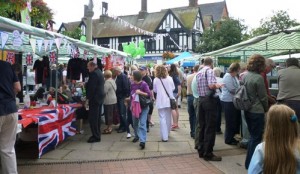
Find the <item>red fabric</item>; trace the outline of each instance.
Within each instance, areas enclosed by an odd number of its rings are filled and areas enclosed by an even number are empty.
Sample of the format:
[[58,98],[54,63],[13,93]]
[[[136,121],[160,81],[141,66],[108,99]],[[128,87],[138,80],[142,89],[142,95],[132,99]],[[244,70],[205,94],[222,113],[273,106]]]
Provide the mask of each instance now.
[[267,74],[265,71],[261,73],[262,78],[263,76],[265,86],[267,93],[268,96],[270,96],[269,83],[268,85],[267,75],[265,74]]
[[[43,106],[43,107],[31,109],[20,109],[18,112],[18,113],[21,118],[18,122],[21,124],[22,124],[23,128],[25,128],[29,125],[33,123],[37,123],[38,121],[38,117],[44,114],[40,114],[43,110],[48,109],[52,110],[51,109],[55,110],[53,109],[55,108],[47,106]],[[80,104],[69,104],[70,107],[75,108],[79,108],[83,106]],[[62,105],[58,105],[58,107],[64,106]]]

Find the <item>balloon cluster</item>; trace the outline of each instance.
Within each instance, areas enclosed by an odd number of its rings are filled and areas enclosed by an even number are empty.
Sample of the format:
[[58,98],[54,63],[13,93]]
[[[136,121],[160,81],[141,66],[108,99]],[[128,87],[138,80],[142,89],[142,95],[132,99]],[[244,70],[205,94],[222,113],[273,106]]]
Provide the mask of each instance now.
[[137,58],[138,56],[143,57],[145,55],[146,51],[145,46],[144,48],[145,44],[144,41],[140,41],[139,44],[138,48],[137,46],[136,48],[136,44],[132,42],[130,44],[124,43],[122,44],[123,48],[123,50],[124,52],[129,54],[130,55],[132,56],[130,57]]

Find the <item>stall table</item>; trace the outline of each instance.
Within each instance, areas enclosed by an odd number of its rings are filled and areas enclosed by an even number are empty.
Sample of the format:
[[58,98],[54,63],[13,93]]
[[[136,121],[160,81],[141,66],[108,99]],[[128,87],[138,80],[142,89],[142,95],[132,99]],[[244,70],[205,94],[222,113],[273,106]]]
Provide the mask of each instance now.
[[45,153],[50,150],[55,149],[56,146],[65,139],[70,136],[74,136],[76,133],[76,128],[71,124],[76,121],[75,114],[75,110],[83,105],[80,104],[59,104],[57,108],[47,106],[43,106],[38,108],[28,109],[21,109],[18,111],[19,117],[19,124],[21,124],[23,128],[25,128],[33,124],[37,124],[38,134],[38,138],[39,158]]

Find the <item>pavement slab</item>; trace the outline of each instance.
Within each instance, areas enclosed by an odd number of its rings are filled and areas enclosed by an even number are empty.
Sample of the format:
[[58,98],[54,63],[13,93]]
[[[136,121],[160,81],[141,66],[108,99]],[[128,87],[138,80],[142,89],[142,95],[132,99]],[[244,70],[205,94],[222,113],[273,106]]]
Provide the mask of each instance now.
[[[37,143],[21,145],[21,149],[17,151],[19,173],[46,173],[70,173],[74,174],[79,173],[128,173],[132,174],[137,173],[156,173],[168,173],[172,174],[177,173],[183,174],[198,173],[203,174],[218,173],[247,173],[243,166],[245,158],[246,150],[237,147],[224,144],[224,134],[216,135],[216,140],[214,150],[215,154],[223,156],[223,161],[219,162],[208,162],[198,158],[197,152],[194,148],[194,140],[190,136],[190,132],[189,117],[187,113],[186,102],[184,98],[180,111],[179,124],[180,129],[170,132],[170,134],[168,142],[161,142],[159,120],[156,108],[154,109],[152,120],[155,124],[147,134],[146,148],[140,151],[139,142],[133,143],[133,130],[131,126],[130,128],[132,135],[131,139],[126,138],[127,133],[117,133],[115,129],[118,128],[118,124],[113,126],[113,132],[110,134],[102,134],[101,138],[101,142],[91,144],[86,142],[91,135],[91,133],[88,122],[84,121],[83,128],[84,132],[68,138],[57,146],[57,148],[43,155],[41,159],[37,159]],[[224,131],[225,124],[223,119],[222,124],[222,130]],[[103,129],[107,126],[103,125],[100,127]]]

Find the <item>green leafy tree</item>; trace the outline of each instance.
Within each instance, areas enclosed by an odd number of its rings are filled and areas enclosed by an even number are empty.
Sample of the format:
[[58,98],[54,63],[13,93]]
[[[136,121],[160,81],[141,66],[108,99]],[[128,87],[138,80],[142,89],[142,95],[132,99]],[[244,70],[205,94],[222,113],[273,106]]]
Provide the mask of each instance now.
[[241,20],[230,18],[226,18],[222,20],[213,24],[210,28],[204,31],[199,44],[196,49],[196,52],[204,53],[220,49],[240,42],[245,39],[246,34],[245,36],[244,34],[247,28],[243,23],[243,21]]
[[82,30],[79,28],[74,29],[76,30],[70,31],[63,31],[62,34],[70,37],[76,39],[80,40],[80,38],[82,34]]
[[[32,0],[32,11],[30,12],[31,22],[32,20],[32,25],[35,26],[39,23],[43,25],[44,26],[46,26],[47,21],[53,19],[53,12],[43,0]],[[16,21],[21,21],[20,11],[26,8],[26,6],[27,0],[0,0],[0,16],[1,16],[12,19]]]
[[273,16],[262,19],[261,19],[260,23],[260,27],[257,28],[252,30],[250,34],[253,37],[268,33],[277,32],[283,31],[289,28],[299,25],[299,24],[295,19],[291,19],[287,11],[280,10],[278,11],[273,11]]

